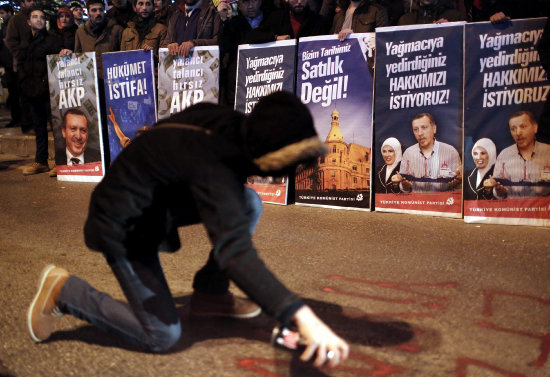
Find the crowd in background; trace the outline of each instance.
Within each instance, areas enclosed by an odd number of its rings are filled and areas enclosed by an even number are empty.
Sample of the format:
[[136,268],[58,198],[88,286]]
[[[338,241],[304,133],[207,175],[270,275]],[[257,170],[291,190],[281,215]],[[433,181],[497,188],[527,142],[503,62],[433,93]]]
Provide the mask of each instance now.
[[10,5],[0,5],[2,39],[0,43],[0,64],[4,69],[2,82],[9,92],[8,104],[12,119],[7,127],[20,127],[24,133],[35,133],[37,141],[37,149],[34,163],[22,172],[27,175],[50,171],[51,176],[56,176],[56,170],[48,167],[47,120],[49,116],[49,95],[46,62],[46,54],[66,55],[75,52],[95,52],[97,56],[100,98],[103,94],[101,53],[140,49],[151,50],[158,56],[158,48],[168,47],[170,54],[186,56],[194,46],[219,45],[221,61],[220,80],[220,103],[233,106],[236,75],[237,52],[239,44],[258,43],[336,33],[342,41],[351,33],[373,32],[376,27],[461,21],[478,21],[505,22],[511,19],[540,17],[550,15],[550,0],[276,0],[176,0],[176,4],[169,0],[112,0],[107,11],[103,0],[88,0],[84,9],[79,2],[68,3],[68,7],[59,9],[52,19],[31,0],[20,1],[20,9],[16,14]]

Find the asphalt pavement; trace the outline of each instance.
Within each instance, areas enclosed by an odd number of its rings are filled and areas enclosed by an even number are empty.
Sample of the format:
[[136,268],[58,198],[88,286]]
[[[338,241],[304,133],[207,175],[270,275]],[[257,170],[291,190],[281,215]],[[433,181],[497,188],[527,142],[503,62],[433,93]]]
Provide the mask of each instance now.
[[0,154],[0,287],[0,376],[34,377],[41,376],[156,376],[275,377],[298,376],[485,377],[550,377],[550,229],[524,226],[485,225],[467,224],[459,220],[420,216],[330,209],[293,205],[287,206],[267,205],[254,237],[255,244],[266,263],[289,287],[307,300],[314,310],[351,343],[351,357],[338,368],[317,370],[298,361],[296,354],[274,348],[269,341],[274,321],[264,315],[251,320],[197,320],[189,316],[188,305],[193,275],[206,260],[211,246],[201,225],[180,229],[183,248],[175,254],[162,254],[161,259],[183,323],[183,337],[175,348],[166,354],[151,354],[133,348],[69,315],[59,319],[54,333],[48,341],[37,345],[29,337],[26,326],[26,310],[34,294],[39,273],[46,264],[54,263],[87,280],[97,288],[121,299],[123,295],[102,256],[85,248],[82,234],[89,198],[95,184],[60,182],[46,174],[22,177],[22,168],[32,161],[27,157]]

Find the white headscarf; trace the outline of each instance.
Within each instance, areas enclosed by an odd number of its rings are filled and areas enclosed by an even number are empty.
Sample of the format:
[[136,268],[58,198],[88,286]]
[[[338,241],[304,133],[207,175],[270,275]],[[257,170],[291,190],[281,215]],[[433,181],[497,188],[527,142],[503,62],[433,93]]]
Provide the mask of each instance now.
[[480,147],[486,150],[488,154],[489,159],[488,164],[484,168],[480,170],[478,169],[477,177],[476,182],[477,187],[480,183],[481,179],[483,178],[487,171],[491,169],[491,167],[495,164],[497,155],[496,151],[496,147],[492,140],[487,138],[482,138],[477,141],[474,145],[471,152],[474,159],[473,153],[475,148]]
[[386,180],[388,180],[393,170],[402,159],[402,151],[400,142],[395,138],[391,137],[387,139],[382,143],[381,151],[381,153],[384,146],[388,146],[392,147],[395,152],[395,158],[394,162],[390,165],[387,165],[386,170]]

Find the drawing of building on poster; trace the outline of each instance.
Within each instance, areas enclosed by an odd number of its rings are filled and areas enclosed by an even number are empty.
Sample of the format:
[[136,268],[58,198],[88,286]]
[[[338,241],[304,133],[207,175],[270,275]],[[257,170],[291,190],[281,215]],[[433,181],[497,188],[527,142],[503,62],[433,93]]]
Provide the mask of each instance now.
[[336,108],[331,115],[331,127],[329,132],[324,141],[328,149],[328,155],[319,157],[318,164],[313,166],[302,165],[297,169],[296,178],[296,189],[302,191],[310,190],[323,192],[332,191],[356,191],[360,194],[364,191],[370,189],[370,148],[354,143],[348,143],[344,140],[340,127],[340,114]]

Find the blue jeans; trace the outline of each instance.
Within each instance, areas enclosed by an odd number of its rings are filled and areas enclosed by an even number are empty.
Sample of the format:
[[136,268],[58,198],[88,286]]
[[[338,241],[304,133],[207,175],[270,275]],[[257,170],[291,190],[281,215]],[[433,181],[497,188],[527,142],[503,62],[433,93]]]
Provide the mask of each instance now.
[[[69,276],[58,296],[58,305],[62,312],[67,313],[86,321],[105,331],[116,334],[127,342],[154,352],[162,352],[173,346],[181,336],[181,323],[161,266],[158,252],[144,253],[137,256],[115,258],[105,255],[107,260],[129,303],[121,302],[95,289],[87,281],[75,276]],[[230,282],[217,267],[210,255],[207,265],[197,273],[193,286],[198,291],[213,293],[225,293]],[[250,220],[250,233],[253,233],[262,212],[262,201],[252,189],[245,187],[245,199],[246,211]]]

